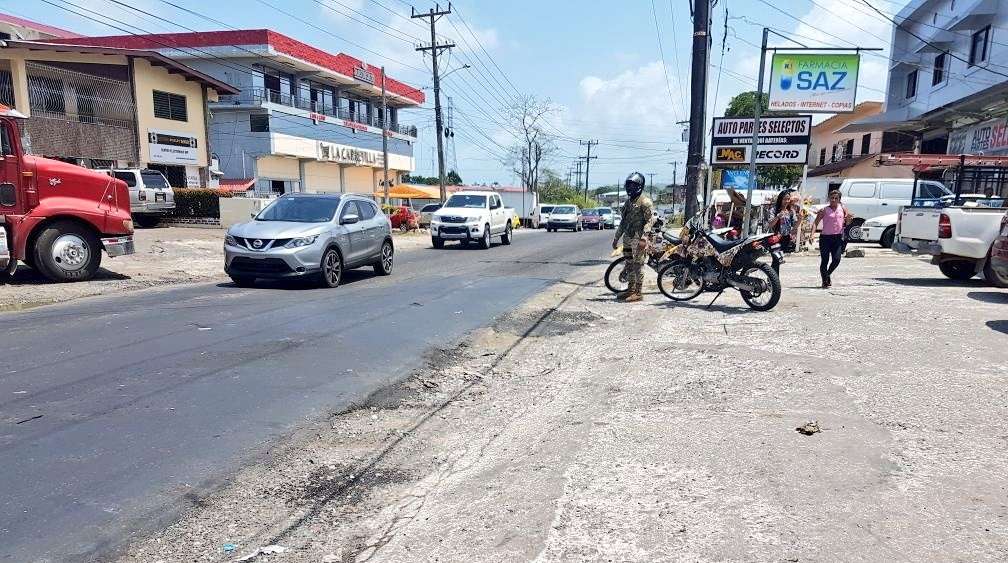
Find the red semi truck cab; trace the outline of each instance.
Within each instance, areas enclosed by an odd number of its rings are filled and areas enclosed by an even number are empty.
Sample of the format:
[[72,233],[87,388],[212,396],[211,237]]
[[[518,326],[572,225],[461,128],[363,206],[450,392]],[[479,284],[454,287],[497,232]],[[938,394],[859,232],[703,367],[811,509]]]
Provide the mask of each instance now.
[[25,154],[18,121],[25,116],[0,103],[0,277],[13,272],[18,261],[23,261],[53,281],[77,281],[90,279],[100,267],[103,249],[110,257],[132,254],[134,250],[129,194],[125,182],[95,171],[63,162]]

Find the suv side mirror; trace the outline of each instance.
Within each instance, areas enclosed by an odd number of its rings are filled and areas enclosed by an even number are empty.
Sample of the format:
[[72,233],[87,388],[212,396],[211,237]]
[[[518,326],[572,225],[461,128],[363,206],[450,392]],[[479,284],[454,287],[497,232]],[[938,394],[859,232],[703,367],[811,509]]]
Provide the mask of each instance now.
[[348,214],[341,218],[340,224],[353,224],[358,223],[360,219],[358,215],[354,214]]

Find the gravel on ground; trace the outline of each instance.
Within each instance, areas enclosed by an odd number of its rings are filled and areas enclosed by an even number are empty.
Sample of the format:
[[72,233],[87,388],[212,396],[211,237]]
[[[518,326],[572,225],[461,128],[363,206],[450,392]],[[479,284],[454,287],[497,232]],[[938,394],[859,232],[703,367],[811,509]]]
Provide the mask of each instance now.
[[926,262],[870,248],[865,258],[843,260],[831,290],[819,289],[817,256],[795,256],[783,267],[784,297],[772,313],[750,312],[736,292],[727,292],[708,310],[709,293],[689,305],[672,304],[651,287],[643,303],[619,304],[596,278],[573,279],[557,284],[451,350],[438,350],[412,378],[345,412],[314,421],[274,451],[267,462],[244,470],[218,493],[197,500],[182,521],[129,547],[123,562],[248,560],[278,562],[361,561],[816,561],[945,560],[1000,561],[1008,560],[1008,428],[1003,417],[1008,399],[1008,291],[989,288],[983,281],[951,282]]

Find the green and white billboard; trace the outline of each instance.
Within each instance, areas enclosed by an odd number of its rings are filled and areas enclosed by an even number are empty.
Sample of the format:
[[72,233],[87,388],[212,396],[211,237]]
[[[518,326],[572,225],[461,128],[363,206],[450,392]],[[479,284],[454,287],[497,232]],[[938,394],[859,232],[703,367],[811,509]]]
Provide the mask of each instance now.
[[859,54],[805,53],[774,53],[772,60],[769,96],[769,110],[774,111],[792,111],[806,113],[841,113],[853,111],[856,101],[856,91],[860,58]]

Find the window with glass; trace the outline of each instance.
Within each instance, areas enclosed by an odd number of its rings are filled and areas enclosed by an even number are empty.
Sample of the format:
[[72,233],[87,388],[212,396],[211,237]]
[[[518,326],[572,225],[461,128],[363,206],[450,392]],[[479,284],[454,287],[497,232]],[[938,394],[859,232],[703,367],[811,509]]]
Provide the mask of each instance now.
[[867,198],[871,198],[875,196],[876,186],[874,182],[856,182],[851,184],[847,195],[850,197]]
[[136,187],[136,179],[134,173],[130,172],[123,172],[117,171],[113,173],[114,177],[125,182],[128,187]]
[[250,124],[250,132],[266,132],[270,131],[269,120],[269,115],[265,113],[259,113],[257,114],[250,114],[249,118]]
[[905,98],[910,99],[915,98],[917,90],[918,76],[919,71],[915,69],[906,75],[906,87]]
[[256,221],[298,222],[309,223],[320,223],[332,220],[339,205],[340,201],[339,197],[322,196],[318,197],[294,196],[286,196],[279,198],[256,216]]
[[972,34],[969,61],[970,67],[987,61],[988,57],[989,42],[991,27],[989,25]]
[[944,82],[946,74],[947,53],[941,53],[935,57],[933,62],[932,81],[933,86]]
[[187,109],[185,96],[154,90],[153,95],[154,115],[158,118],[166,119],[183,122],[187,121]]

